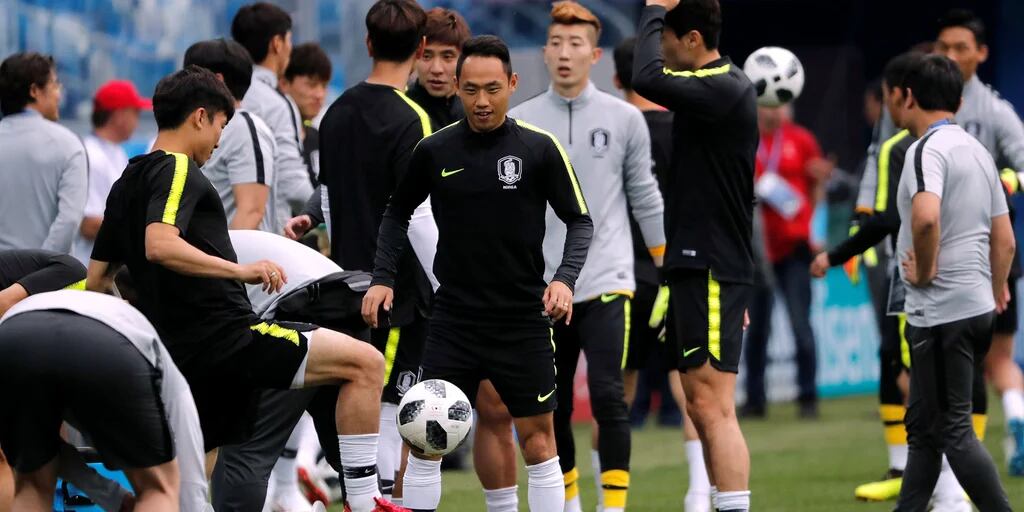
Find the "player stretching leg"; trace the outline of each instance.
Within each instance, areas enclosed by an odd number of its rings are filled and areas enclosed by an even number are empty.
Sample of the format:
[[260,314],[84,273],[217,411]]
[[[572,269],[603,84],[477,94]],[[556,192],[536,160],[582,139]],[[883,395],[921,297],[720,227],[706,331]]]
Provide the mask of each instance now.
[[380,391],[382,387],[383,357],[366,344],[336,332],[311,326],[293,327],[257,320],[242,283],[259,283],[278,292],[288,279],[281,267],[269,260],[239,266],[229,238],[226,216],[218,194],[198,166],[208,160],[233,112],[233,98],[226,86],[207,70],[192,66],[161,79],[154,96],[154,111],[159,131],[152,153],[135,158],[112,189],[88,272],[88,288],[103,291],[110,263],[125,263],[138,287],[140,308],[154,324],[192,389],[201,421],[207,450],[246,438],[251,427],[258,389],[283,389],[341,383],[336,410],[339,446],[349,504],[354,512],[392,509],[381,497],[377,486],[376,459]]
[[[435,270],[440,283],[423,361],[423,379],[438,378],[450,381],[475,399],[481,379],[489,379],[513,416],[529,477],[529,505],[531,511],[554,512],[564,509],[564,489],[555,444],[552,412],[557,404],[550,321],[571,321],[573,286],[585,259],[594,226],[568,156],[552,134],[506,116],[508,103],[518,79],[512,72],[507,45],[494,36],[474,37],[464,45],[456,75],[467,118],[423,140],[413,153],[408,172],[393,195],[381,227],[373,282],[364,300],[363,315],[372,326],[378,324],[378,309],[390,310],[399,259],[403,251],[406,227],[415,208],[430,194],[439,233]],[[411,456],[404,484],[404,505],[417,510],[436,509],[441,498],[440,461]],[[568,227],[561,265],[549,285],[543,279],[543,233],[548,203]]]
[[750,509],[749,454],[735,414],[734,394],[746,307],[753,273],[751,238],[754,158],[758,142],[755,89],[739,68],[717,51],[722,16],[717,0],[648,0],[640,20],[632,86],[639,94],[675,112],[673,168],[664,173],[666,200],[666,231],[665,276],[671,292],[667,334],[679,343],[680,364],[688,411],[700,435],[709,469],[714,507],[721,511],[746,511]]

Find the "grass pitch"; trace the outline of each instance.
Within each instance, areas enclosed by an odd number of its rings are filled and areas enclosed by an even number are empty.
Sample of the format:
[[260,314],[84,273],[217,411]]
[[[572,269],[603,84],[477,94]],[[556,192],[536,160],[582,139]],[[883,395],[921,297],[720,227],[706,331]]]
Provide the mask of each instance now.
[[[813,422],[797,420],[795,406],[779,405],[770,408],[768,420],[744,421],[742,427],[750,448],[752,468],[751,486],[753,510],[779,512],[823,511],[836,512],[880,512],[893,510],[894,502],[866,503],[854,501],[854,486],[879,478],[886,469],[887,458],[875,396],[864,396],[822,401],[821,420]],[[633,512],[652,512],[681,511],[688,480],[682,435],[679,430],[650,427],[634,431],[629,508]],[[485,512],[483,494],[473,471],[444,472],[444,490],[440,511]],[[1002,442],[1004,430],[999,399],[990,397],[991,414],[985,443],[997,464],[1014,509],[1024,510],[1024,479],[1007,477],[1003,460]],[[594,510],[596,493],[589,461],[589,430],[579,427],[576,432],[581,493],[585,512]],[[526,476],[521,467],[519,476],[520,510],[526,511]]]

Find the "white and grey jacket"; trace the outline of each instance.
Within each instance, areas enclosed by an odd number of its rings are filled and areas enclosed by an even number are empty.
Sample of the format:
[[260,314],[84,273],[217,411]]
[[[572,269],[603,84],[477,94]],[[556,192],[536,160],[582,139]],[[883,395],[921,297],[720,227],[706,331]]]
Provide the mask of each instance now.
[[[663,200],[652,172],[650,132],[642,114],[638,109],[589,83],[580,95],[573,99],[563,98],[551,89],[515,107],[508,115],[550,132],[562,143],[578,178],[594,224],[593,237],[585,264],[575,285],[575,302],[593,300],[602,294],[616,292],[634,292],[635,286],[632,239],[627,204],[639,226],[646,245],[655,255],[664,251]],[[567,229],[548,206],[544,245],[545,279],[551,279],[561,260]]]

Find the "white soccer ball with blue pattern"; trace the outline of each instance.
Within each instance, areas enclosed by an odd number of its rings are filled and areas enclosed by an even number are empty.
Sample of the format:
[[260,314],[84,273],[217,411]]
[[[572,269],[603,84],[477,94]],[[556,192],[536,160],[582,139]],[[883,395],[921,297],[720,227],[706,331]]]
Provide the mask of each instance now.
[[473,413],[468,399],[463,391],[453,384],[443,380],[433,379],[418,383],[405,393],[398,407],[397,422],[399,433],[412,450],[421,454],[436,456],[446,455],[454,450],[467,439],[473,424]]
[[804,85],[805,77],[802,65],[797,57],[790,51],[784,48],[771,46],[758,49],[749,56],[745,62],[743,71],[754,85],[757,92],[757,101],[759,105],[767,107],[777,107],[795,100],[800,94]]

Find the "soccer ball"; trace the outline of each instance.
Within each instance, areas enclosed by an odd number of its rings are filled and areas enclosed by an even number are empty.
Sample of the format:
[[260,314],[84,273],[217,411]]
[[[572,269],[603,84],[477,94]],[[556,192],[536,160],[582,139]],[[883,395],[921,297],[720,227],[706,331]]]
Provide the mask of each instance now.
[[447,381],[434,379],[421,382],[410,389],[405,393],[398,407],[397,422],[399,433],[412,450],[418,453],[432,456],[445,455],[453,451],[466,440],[473,424],[473,413],[468,399],[462,390]]
[[803,88],[805,77],[802,65],[796,56],[785,48],[768,46],[758,49],[749,56],[744,65],[744,72],[755,86],[757,94],[757,101],[759,105],[767,107],[776,107],[791,102],[799,96]]

